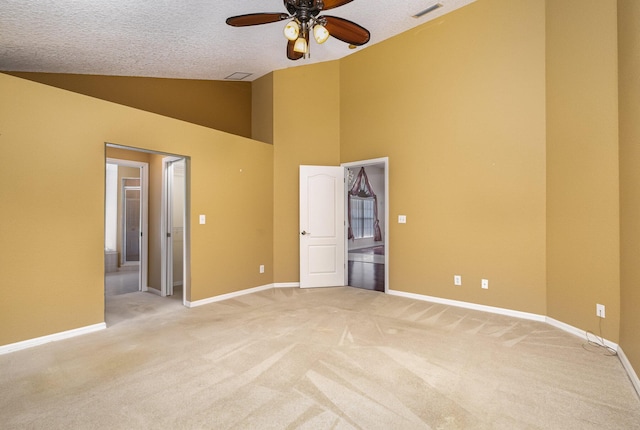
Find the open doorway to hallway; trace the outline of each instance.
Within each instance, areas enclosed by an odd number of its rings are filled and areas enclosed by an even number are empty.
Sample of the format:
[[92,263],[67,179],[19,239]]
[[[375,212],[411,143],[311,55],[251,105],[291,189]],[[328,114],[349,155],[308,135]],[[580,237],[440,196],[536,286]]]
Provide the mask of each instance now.
[[139,291],[143,291],[146,285],[147,249],[147,243],[141,239],[147,235],[148,219],[147,215],[148,173],[148,162],[113,158],[107,158],[105,184],[105,296],[111,296]]
[[[152,294],[167,298],[168,302],[184,305],[188,299],[189,289],[189,254],[187,250],[189,242],[188,203],[188,157],[108,144],[106,148],[107,168],[105,190],[105,299],[107,311],[122,308],[122,296],[132,294]],[[117,296],[120,306],[114,307],[109,305]],[[138,178],[134,173],[130,166],[137,168]],[[115,188],[115,192],[109,190]]]
[[388,260],[388,203],[388,175],[387,158],[342,164],[346,169],[346,186],[348,239],[347,244],[347,285],[354,287],[385,292],[387,288],[388,273],[386,269]]

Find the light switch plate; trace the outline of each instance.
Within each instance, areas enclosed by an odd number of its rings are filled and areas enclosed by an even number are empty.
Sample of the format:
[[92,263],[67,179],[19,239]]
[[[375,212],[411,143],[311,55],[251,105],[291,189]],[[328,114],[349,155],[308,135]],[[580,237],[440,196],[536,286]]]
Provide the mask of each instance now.
[[199,216],[199,224],[206,224],[206,216],[202,214],[200,215]]
[[398,218],[398,223],[405,223],[407,222],[406,217],[406,215],[399,215]]

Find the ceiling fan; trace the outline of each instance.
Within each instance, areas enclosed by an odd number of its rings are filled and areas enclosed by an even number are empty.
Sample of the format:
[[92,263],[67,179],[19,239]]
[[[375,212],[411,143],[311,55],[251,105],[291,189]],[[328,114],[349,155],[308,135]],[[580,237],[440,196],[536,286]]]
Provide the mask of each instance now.
[[354,0],[284,0],[284,5],[289,13],[252,13],[227,18],[226,23],[231,26],[238,27],[257,25],[289,20],[284,29],[285,36],[288,40],[286,52],[289,59],[294,60],[309,56],[309,35],[311,31],[317,43],[322,44],[331,36],[351,45],[358,46],[366,44],[370,39],[370,32],[361,26],[351,21],[334,16],[326,15],[319,15],[321,11],[332,9],[349,3]]

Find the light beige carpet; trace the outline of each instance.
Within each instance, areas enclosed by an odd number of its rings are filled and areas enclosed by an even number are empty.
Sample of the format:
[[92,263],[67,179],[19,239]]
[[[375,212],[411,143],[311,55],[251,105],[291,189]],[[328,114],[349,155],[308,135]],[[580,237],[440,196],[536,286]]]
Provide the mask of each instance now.
[[0,356],[0,429],[384,429],[640,429],[640,402],[617,357],[583,348],[583,340],[545,324],[407,299],[359,289],[333,288],[308,290],[276,289],[192,309],[147,293],[133,293],[109,298],[107,330]]

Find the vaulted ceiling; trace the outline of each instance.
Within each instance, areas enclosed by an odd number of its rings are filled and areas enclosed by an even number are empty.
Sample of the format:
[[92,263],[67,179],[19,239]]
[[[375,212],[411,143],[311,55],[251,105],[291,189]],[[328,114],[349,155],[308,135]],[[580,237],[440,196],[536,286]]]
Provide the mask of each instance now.
[[[257,12],[287,12],[282,0],[1,0],[0,5],[0,71],[40,72],[221,80],[237,72],[250,74],[243,80],[250,81],[274,70],[331,60],[339,59],[471,3],[476,0],[356,0],[326,12],[355,22],[371,31],[371,40],[367,45],[354,49],[333,37],[321,46],[311,42],[311,58],[292,61],[286,58],[286,40],[283,35],[284,21],[248,27],[232,27],[225,24],[226,17]],[[419,18],[411,16],[440,2],[442,7]]]

